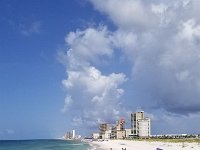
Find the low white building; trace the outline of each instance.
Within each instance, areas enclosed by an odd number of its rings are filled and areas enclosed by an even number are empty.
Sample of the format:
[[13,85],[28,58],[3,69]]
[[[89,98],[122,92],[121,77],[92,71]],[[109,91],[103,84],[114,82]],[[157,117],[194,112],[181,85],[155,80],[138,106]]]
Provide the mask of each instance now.
[[93,139],[99,139],[99,135],[100,137],[99,133],[93,133],[92,136]]
[[111,130],[106,130],[104,134],[102,134],[102,139],[110,139],[111,135]]
[[125,129],[126,133],[126,138],[132,137],[133,136],[132,131],[132,129]]

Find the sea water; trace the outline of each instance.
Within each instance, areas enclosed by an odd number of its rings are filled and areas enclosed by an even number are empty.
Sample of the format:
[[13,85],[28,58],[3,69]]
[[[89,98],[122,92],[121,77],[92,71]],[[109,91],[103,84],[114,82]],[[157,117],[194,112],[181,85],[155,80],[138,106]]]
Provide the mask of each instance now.
[[87,144],[79,141],[67,140],[3,140],[1,141],[0,139],[0,150],[89,150],[91,147]]

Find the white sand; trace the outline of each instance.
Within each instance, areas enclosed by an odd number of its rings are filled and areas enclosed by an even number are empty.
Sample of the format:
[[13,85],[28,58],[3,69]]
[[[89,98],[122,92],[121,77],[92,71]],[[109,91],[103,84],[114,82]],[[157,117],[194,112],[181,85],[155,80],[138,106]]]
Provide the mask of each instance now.
[[96,145],[96,150],[111,150],[112,147],[112,150],[122,150],[122,148],[126,148],[126,150],[156,150],[156,148],[159,148],[165,150],[200,150],[200,144],[196,143],[177,143],[159,142],[152,142],[138,141],[120,140],[111,140],[107,141],[101,141],[103,142],[93,141],[92,143],[95,147]]

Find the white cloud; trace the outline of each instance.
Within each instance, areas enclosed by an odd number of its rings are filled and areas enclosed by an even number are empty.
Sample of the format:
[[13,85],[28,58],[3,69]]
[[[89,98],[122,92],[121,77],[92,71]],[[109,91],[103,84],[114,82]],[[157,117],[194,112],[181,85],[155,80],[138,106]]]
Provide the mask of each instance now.
[[82,31],[77,30],[76,32],[70,32],[65,39],[66,42],[70,49],[67,53],[69,53],[67,55],[70,67],[79,67],[79,65],[87,65],[91,63],[96,63],[100,61],[101,62],[100,58],[103,57],[111,57],[113,52],[112,45],[112,40],[111,35],[104,26],[101,26],[96,29],[92,28],[87,28],[86,30]]
[[[63,81],[64,86],[69,89],[72,88],[80,86],[78,87],[83,87],[83,91],[88,93],[90,95],[97,95],[101,94],[107,90],[111,89],[112,88],[116,88],[118,84],[120,84],[124,82],[125,80],[125,75],[121,74],[117,74],[113,73],[107,76],[101,74],[101,72],[94,67],[86,67],[81,71],[68,71],[68,79]],[[119,93],[121,93],[120,91]]]
[[73,126],[78,126],[78,127],[83,125],[83,121],[81,117],[74,117],[72,121]]
[[41,30],[41,22],[37,21],[34,21],[36,22],[32,22],[30,25],[24,24],[20,24],[20,33],[25,36],[29,36],[33,34],[40,34]]
[[154,5],[156,4],[152,4],[152,5],[151,8],[152,6],[152,11],[157,14],[162,14],[167,10],[167,6],[166,5],[161,3],[162,4]]
[[197,38],[199,39],[200,37],[200,25],[197,25],[194,19],[189,19],[189,20],[183,23],[182,24],[181,29],[179,30],[181,30],[177,38],[179,39],[188,40],[193,40]]
[[140,0],[122,0],[124,1],[116,0],[90,0],[94,5],[96,9],[105,14],[120,28],[124,29],[125,30],[138,30],[146,28],[146,27],[150,27],[156,23],[155,21],[156,17],[155,19],[156,16],[152,13],[151,8],[149,5],[147,5]]
[[[180,115],[169,113],[170,112],[160,111],[162,112],[162,116],[159,116],[155,119],[157,120],[153,120],[153,124],[155,128],[156,129],[155,134],[182,134],[180,133],[189,134],[195,134],[199,133],[199,129],[198,127],[200,116],[199,118],[199,113],[194,114],[190,114],[186,116],[184,115]],[[178,127],[180,128],[175,128]]]
[[[94,124],[95,120],[110,120],[111,115],[113,117],[117,117],[116,114],[120,114],[117,112],[120,111],[120,99],[123,94],[124,90],[118,87],[126,81],[125,75],[120,73],[121,74],[117,74],[113,73],[109,75],[106,76],[101,74],[99,70],[95,68],[90,66],[91,67],[85,67],[84,70],[73,72],[75,71],[68,71],[68,79],[63,81],[64,86],[67,88],[67,91],[71,91],[71,96],[73,97],[74,101],[73,106],[81,108],[80,112],[82,121],[87,122],[91,122],[88,124]],[[75,95],[78,93],[79,96]]]
[[113,34],[113,38],[115,42],[115,46],[123,50],[127,50],[125,51],[128,56],[133,50],[134,50],[137,44],[138,37],[136,33],[133,31],[126,31],[122,30],[118,30]]
[[120,99],[124,92],[124,90],[119,86],[127,80],[125,75],[122,73],[111,73],[107,75],[103,74],[98,68],[93,65],[106,61],[108,59],[112,58],[113,53],[114,41],[113,37],[111,33],[107,31],[106,27],[101,26],[96,29],[92,28],[88,28],[83,31],[70,32],[65,39],[66,42],[69,49],[66,53],[60,53],[61,60],[65,62],[67,70],[67,79],[62,81],[63,84],[69,94],[73,100],[73,105],[71,105],[72,109],[76,110],[76,115],[74,115],[72,120],[74,125],[78,126],[79,125],[86,124],[89,126],[95,126],[101,121],[106,120],[110,120],[111,116],[115,118],[119,115],[121,111],[120,104]]
[[72,96],[66,96],[64,106],[61,111],[63,112],[63,113],[67,111],[71,105],[73,101],[71,97]]
[[200,105],[199,98],[200,82],[199,78],[200,74],[199,70],[200,62],[199,44],[200,22],[197,11],[200,5],[197,5],[198,1],[187,1],[189,0],[181,1],[178,0],[174,1],[165,1],[167,2],[153,0],[149,1],[131,0],[120,1],[110,0],[105,1],[99,0],[91,0],[91,1],[95,8],[109,17],[118,28],[112,35],[115,42],[115,46],[121,49],[132,64],[133,77],[134,85],[138,85],[138,89],[134,86],[133,88],[138,90],[141,92],[148,92],[150,96],[147,96],[143,103],[147,105],[156,105],[165,109],[171,112],[188,114],[186,113],[200,111],[198,108]]
[[[178,0],[172,1],[160,1],[152,0],[148,1],[134,0],[90,0],[96,9],[110,18],[117,27],[116,31],[110,31],[104,25],[96,28],[88,28],[82,31],[70,32],[65,39],[67,45],[69,49],[66,53],[61,54],[62,59],[66,67],[67,78],[63,82],[67,92],[73,99],[73,108],[76,113],[72,120],[75,125],[81,125],[94,126],[98,123],[104,121],[114,121],[117,117],[130,115],[130,111],[121,104],[123,96],[127,94],[126,101],[130,108],[135,108],[136,103],[152,112],[148,114],[155,122],[162,120],[160,115],[163,114],[166,120],[172,122],[179,119],[177,125],[182,124],[185,116],[188,116],[194,123],[193,114],[200,112],[200,77],[200,54],[199,50],[200,32],[200,18],[198,14],[200,5],[196,5],[200,2],[195,0],[191,1],[187,0],[183,1]],[[109,69],[111,73],[105,73],[102,67],[104,61],[110,60],[114,61],[116,55],[119,55],[119,51],[130,63],[123,66],[132,66],[126,70],[132,70],[132,74],[128,75],[112,72],[112,68]],[[131,82],[126,82],[128,76],[132,76]],[[188,129],[188,125],[181,125],[182,129]],[[122,84],[126,86],[126,91],[122,88]],[[173,124],[167,124],[172,128]]]
[[190,74],[188,70],[183,70],[183,71],[176,74],[176,76],[179,81],[183,81],[188,79],[190,75]]

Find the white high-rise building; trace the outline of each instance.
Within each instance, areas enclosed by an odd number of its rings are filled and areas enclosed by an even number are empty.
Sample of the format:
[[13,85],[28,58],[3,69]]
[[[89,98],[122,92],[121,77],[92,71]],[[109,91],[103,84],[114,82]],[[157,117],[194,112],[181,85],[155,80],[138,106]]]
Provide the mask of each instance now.
[[149,137],[150,135],[150,118],[146,118],[144,119],[139,119],[137,123],[138,125],[138,136],[141,137]]
[[92,138],[95,139],[99,139],[99,133],[92,133]]
[[72,139],[75,139],[75,130],[72,130]]
[[151,128],[150,127],[150,118],[145,118],[144,115],[144,111],[139,111],[135,113],[132,113],[131,116],[131,127],[133,136],[145,137],[149,137],[150,135]]

